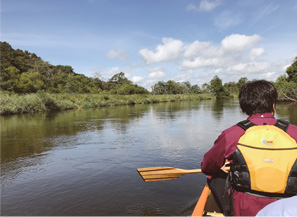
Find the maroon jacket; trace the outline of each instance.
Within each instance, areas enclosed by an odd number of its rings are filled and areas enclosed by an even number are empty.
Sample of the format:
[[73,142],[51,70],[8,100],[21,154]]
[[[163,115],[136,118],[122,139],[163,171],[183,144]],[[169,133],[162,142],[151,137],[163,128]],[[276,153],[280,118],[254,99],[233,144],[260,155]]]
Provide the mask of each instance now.
[[[213,147],[204,155],[201,165],[202,172],[209,176],[213,175],[220,170],[220,168],[224,165],[225,159],[230,159],[237,146],[239,138],[246,132],[243,129],[236,125],[235,125],[223,131],[221,135],[216,140]],[[255,216],[258,212],[260,210],[268,204],[275,201],[277,199],[266,198],[254,196],[245,193],[239,192],[234,191],[233,197],[233,201],[234,215],[239,216]],[[264,123],[268,125],[274,125],[277,121],[271,113],[265,113],[259,114],[252,115],[247,119],[257,125],[263,125]],[[291,137],[297,141],[297,126],[290,124],[288,128],[287,132]]]

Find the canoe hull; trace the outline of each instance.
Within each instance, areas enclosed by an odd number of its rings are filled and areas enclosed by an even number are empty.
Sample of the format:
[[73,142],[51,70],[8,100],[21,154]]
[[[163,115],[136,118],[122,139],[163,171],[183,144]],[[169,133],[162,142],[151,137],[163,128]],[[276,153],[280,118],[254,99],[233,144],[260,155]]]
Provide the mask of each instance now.
[[193,217],[203,216],[223,216],[223,215],[220,210],[210,189],[209,188],[208,184],[206,184],[202,192],[196,205],[192,214]]

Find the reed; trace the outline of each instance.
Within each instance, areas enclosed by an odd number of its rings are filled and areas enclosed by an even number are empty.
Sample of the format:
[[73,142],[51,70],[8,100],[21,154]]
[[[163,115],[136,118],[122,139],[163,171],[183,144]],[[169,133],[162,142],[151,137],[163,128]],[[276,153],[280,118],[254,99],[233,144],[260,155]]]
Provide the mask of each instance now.
[[167,102],[187,101],[200,100],[210,99],[214,98],[210,95],[203,94],[183,95],[153,95],[149,94],[145,95],[124,95],[102,94],[54,94],[43,92],[39,92],[35,94],[17,95],[18,94],[0,93],[0,115],[18,114],[25,113],[44,112],[64,110],[82,108],[91,108],[109,106],[125,105],[144,104]]

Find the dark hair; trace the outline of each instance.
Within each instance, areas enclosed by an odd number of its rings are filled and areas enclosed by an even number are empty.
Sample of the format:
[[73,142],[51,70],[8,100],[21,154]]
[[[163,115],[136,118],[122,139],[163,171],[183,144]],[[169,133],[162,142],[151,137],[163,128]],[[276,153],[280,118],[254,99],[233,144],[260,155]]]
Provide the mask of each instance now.
[[273,84],[267,81],[263,80],[255,80],[250,82],[249,82],[242,86],[240,90],[239,96],[239,100],[240,106],[243,112],[250,116],[250,115],[254,114],[259,113],[273,112],[273,104],[275,104],[278,97],[278,95],[276,89]]

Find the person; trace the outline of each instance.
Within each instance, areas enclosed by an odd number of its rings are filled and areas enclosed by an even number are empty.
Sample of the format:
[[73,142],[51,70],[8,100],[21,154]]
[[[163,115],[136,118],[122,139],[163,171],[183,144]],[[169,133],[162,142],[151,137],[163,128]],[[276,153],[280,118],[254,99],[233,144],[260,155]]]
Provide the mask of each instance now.
[[[283,194],[277,194],[278,197],[273,197],[276,195],[262,195],[257,191],[253,192],[250,187],[255,184],[250,182],[254,173],[247,170],[253,168],[248,165],[241,166],[237,165],[240,162],[248,163],[237,159],[235,168],[234,164],[235,156],[243,151],[238,151],[240,139],[246,134],[246,129],[242,126],[246,124],[252,129],[259,129],[252,126],[271,126],[280,122],[274,117],[278,95],[276,90],[272,83],[264,80],[255,80],[245,84],[240,90],[239,97],[239,101],[242,111],[248,115],[248,119],[238,124],[234,125],[222,132],[215,141],[213,147],[205,154],[201,163],[202,172],[207,175],[209,186],[213,193],[222,211],[228,214],[224,202],[227,198],[223,195],[226,190],[232,193],[231,198],[233,214],[237,216],[255,216],[262,208],[271,203],[276,201],[278,198],[283,196]],[[233,183],[236,178],[246,179],[236,185],[232,184],[231,190],[226,188],[226,179],[228,171],[225,165],[226,160],[231,162],[231,167],[232,173],[229,173],[229,177],[236,175],[241,174],[237,177],[233,178]],[[287,123],[285,127],[286,135],[290,137],[288,140],[296,145],[297,137],[297,126]],[[271,177],[277,170],[272,168],[271,174],[264,176],[258,175],[258,178],[266,179],[264,183],[260,183],[265,190],[265,186],[272,186]],[[297,168],[296,151],[291,156],[291,162],[295,163],[296,170]],[[271,165],[275,165],[272,158],[263,158],[265,162]],[[268,147],[271,146],[271,141],[265,139],[261,141]],[[279,181],[279,174],[274,177],[276,181],[276,186]],[[295,179],[295,185],[297,185],[297,178],[293,176],[291,181]],[[297,147],[288,150],[296,150]],[[258,159],[256,156],[251,158]],[[281,125],[287,122],[281,122]],[[236,169],[241,168],[239,172]]]
[[297,196],[293,196],[291,197],[277,200],[276,202],[270,203],[270,204],[266,206],[257,213],[256,217],[265,216],[297,216],[297,205],[296,207],[297,201]]

